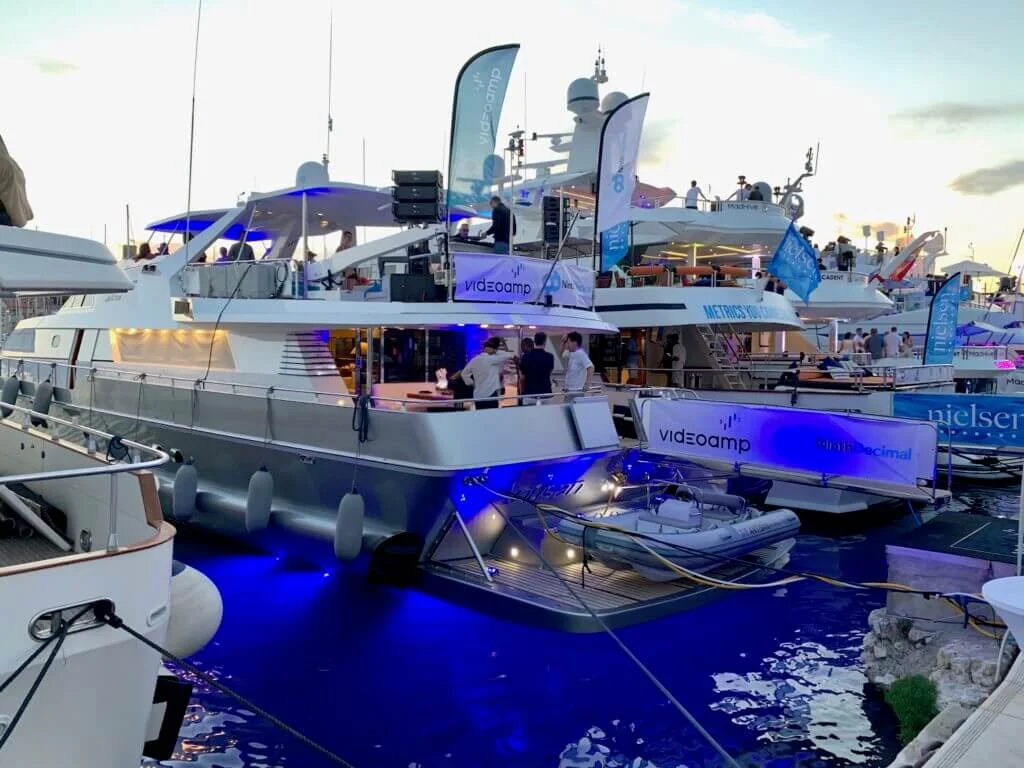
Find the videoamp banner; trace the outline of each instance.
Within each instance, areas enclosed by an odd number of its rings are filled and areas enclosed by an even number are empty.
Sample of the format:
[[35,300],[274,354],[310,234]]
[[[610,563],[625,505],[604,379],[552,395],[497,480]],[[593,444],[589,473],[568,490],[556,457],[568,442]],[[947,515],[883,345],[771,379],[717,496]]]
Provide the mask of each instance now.
[[936,464],[936,431],[933,426],[919,421],[819,412],[793,408],[748,405],[700,400],[674,400],[651,398],[641,401],[641,411],[650,451],[699,462],[705,460],[830,476],[841,476],[916,487],[919,480],[933,478]]
[[459,301],[479,301],[513,303],[542,303],[544,295],[551,295],[554,304],[591,309],[593,300],[594,276],[591,270],[563,262],[498,254],[476,253],[455,253],[455,299]]

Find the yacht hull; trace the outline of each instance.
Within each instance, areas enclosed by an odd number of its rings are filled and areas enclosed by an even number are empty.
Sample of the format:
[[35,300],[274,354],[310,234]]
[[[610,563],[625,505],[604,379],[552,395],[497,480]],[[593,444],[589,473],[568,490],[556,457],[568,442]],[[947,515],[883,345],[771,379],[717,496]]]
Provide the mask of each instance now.
[[[355,487],[364,500],[363,551],[370,551],[394,535],[414,534],[423,556],[456,509],[460,509],[469,483],[480,480],[495,491],[548,499],[573,508],[602,500],[601,485],[620,452],[616,444],[596,451],[580,449],[566,404],[447,413],[428,413],[371,409],[365,443],[352,428],[353,408],[347,404],[277,400],[213,391],[193,391],[129,381],[97,379],[93,394],[76,393],[75,401],[63,405],[83,423],[166,449],[178,460],[192,459],[198,476],[194,508],[175,509],[175,476],[183,464],[171,462],[160,476],[160,496],[168,515],[229,536],[244,538],[270,550],[300,546],[304,554],[330,559],[341,499]],[[273,486],[269,520],[252,514],[250,479],[263,467],[271,475]],[[538,455],[537,445],[544,445],[550,455]]]

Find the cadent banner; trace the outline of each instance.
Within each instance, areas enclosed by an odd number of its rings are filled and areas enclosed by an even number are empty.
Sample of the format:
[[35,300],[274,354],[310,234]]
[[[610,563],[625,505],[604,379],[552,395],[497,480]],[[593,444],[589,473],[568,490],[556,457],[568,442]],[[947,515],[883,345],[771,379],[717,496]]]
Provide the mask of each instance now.
[[512,303],[543,303],[545,295],[551,295],[553,304],[589,309],[593,306],[594,275],[591,270],[563,262],[498,254],[476,253],[455,253],[455,299],[459,301],[478,301]]
[[1003,452],[1024,453],[1024,395],[921,394],[909,393],[895,393],[893,401],[893,411],[895,416],[925,420],[939,425],[939,443],[944,444],[950,441],[957,446],[973,446],[998,449]]
[[936,463],[936,430],[931,425],[918,421],[810,411],[805,409],[749,405],[699,400],[650,399],[641,400],[641,411],[650,451],[698,462],[707,460],[833,477],[856,478],[917,487],[918,480],[933,479]]

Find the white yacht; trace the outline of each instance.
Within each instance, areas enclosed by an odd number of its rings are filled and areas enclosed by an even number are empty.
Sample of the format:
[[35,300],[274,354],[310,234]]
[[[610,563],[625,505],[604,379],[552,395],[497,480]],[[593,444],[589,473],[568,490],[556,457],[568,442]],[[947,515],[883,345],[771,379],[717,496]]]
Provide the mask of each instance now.
[[[391,190],[323,181],[251,197],[234,209],[174,217],[154,224],[158,231],[190,231],[193,238],[177,251],[123,265],[135,290],[120,296],[73,295],[56,314],[21,321],[0,355],[3,373],[30,395],[48,379],[54,384],[54,405],[80,422],[165,448],[175,463],[158,471],[161,497],[176,520],[321,558],[351,559],[368,552],[370,574],[385,579],[420,579],[490,603],[503,596],[510,608],[570,629],[598,629],[571,596],[552,598],[552,576],[532,562],[523,536],[546,546],[545,528],[536,528],[539,501],[578,514],[618,512],[650,495],[644,486],[629,487],[629,456],[620,447],[606,397],[546,398],[542,407],[517,407],[516,376],[507,376],[498,408],[474,408],[445,389],[439,371],[455,372],[493,335],[518,351],[520,335],[577,330],[593,335],[616,332],[588,304],[449,301],[442,255],[430,251],[444,226],[400,231],[311,262],[304,258],[314,235],[334,238],[357,227],[391,227]],[[607,622],[638,621],[711,594],[686,581],[648,586],[642,575],[611,570],[588,584]],[[751,539],[758,548],[743,570],[727,565],[732,579],[785,559],[793,525],[782,520],[775,543]],[[589,560],[587,553],[561,545],[550,561],[567,570]],[[222,242],[240,254],[241,261],[212,261]]]
[[[175,529],[162,518],[154,471],[170,459],[164,452],[96,428],[50,414],[52,387],[45,376],[25,391],[19,378],[8,379],[2,389],[0,409],[0,597],[5,607],[0,642],[0,764],[6,765],[71,765],[93,768],[138,765],[143,755],[164,760],[172,755],[192,686],[161,672],[160,655],[105,620],[112,613],[151,642],[167,643],[172,603],[172,547]],[[101,291],[120,298],[133,286],[104,247],[88,240],[0,226],[0,289],[6,296],[19,291],[72,291],[83,295]],[[185,648],[171,640],[177,653],[191,653],[199,646]],[[129,450],[136,454],[137,464],[121,461]]]

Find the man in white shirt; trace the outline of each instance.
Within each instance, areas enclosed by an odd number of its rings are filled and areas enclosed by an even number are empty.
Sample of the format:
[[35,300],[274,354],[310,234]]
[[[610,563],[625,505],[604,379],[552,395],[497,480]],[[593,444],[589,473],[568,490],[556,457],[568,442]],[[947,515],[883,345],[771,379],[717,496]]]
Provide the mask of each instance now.
[[698,209],[698,203],[699,199],[706,199],[704,196],[702,191],[698,185],[696,180],[691,180],[691,187],[685,192],[685,207],[688,209]]
[[479,409],[497,408],[500,404],[498,398],[500,394],[502,369],[507,361],[515,357],[513,353],[500,349],[502,343],[501,339],[495,337],[487,340],[482,352],[469,361],[462,370],[461,377],[466,384],[473,386],[474,408]]
[[587,354],[582,348],[582,337],[580,333],[574,331],[567,334],[563,354],[565,365],[565,375],[564,388],[567,401],[579,396],[591,387],[594,371],[594,365]]
[[885,356],[888,358],[895,358],[899,356],[901,339],[896,327],[891,327],[890,331],[885,335],[884,344]]

